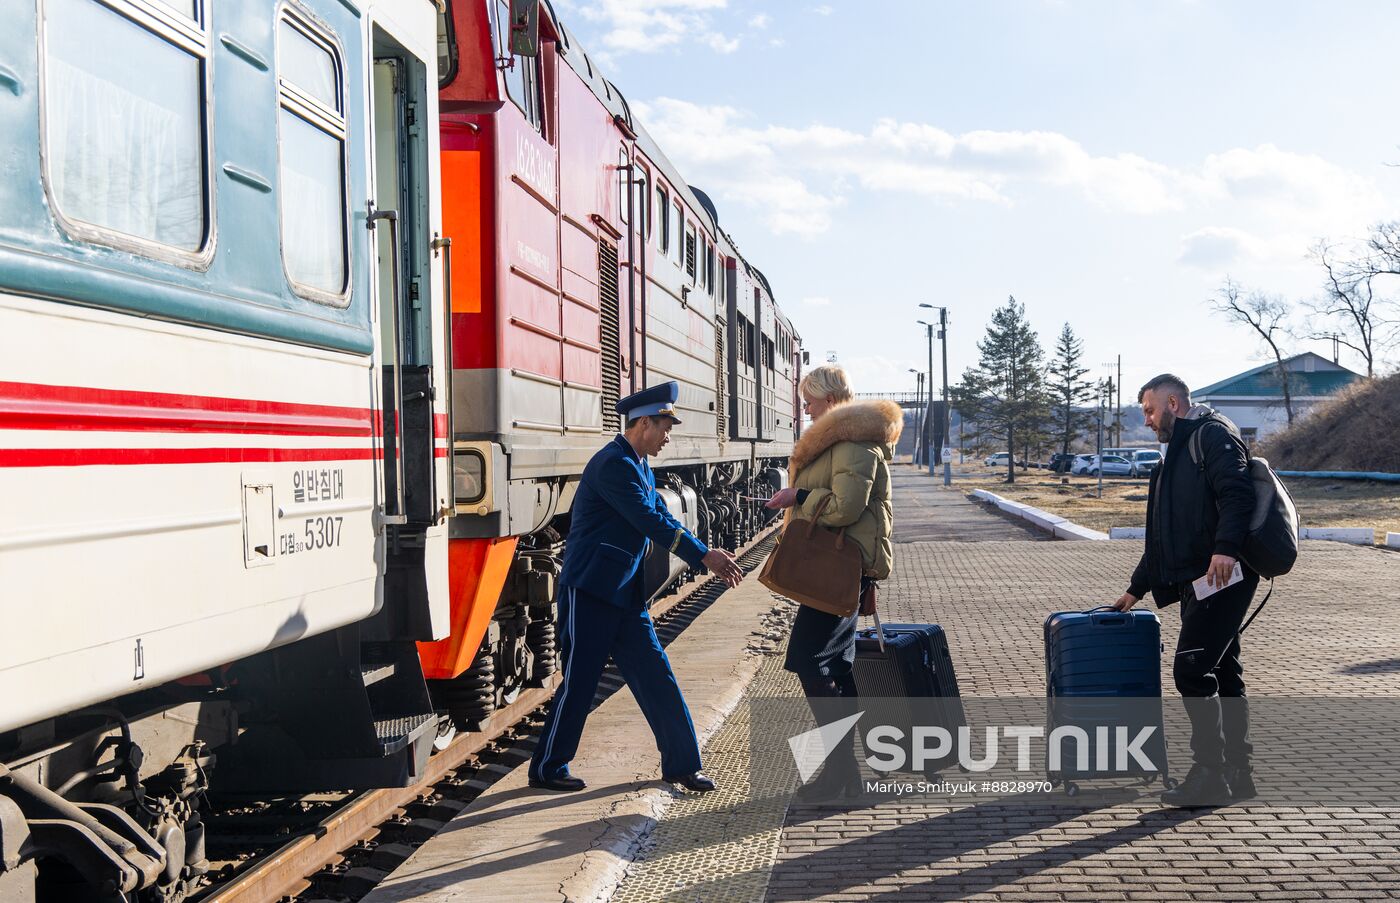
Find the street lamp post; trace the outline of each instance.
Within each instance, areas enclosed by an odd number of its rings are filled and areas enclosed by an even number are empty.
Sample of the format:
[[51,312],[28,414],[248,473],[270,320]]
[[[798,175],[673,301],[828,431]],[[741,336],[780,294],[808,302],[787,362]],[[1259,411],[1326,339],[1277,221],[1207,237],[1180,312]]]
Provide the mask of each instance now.
[[[943,413],[942,435],[944,440],[940,444],[939,455],[943,464],[944,485],[951,485],[951,462],[941,451],[950,443],[951,421],[951,410],[948,393],[947,336],[948,315],[946,307],[937,307],[931,304],[921,303],[920,308],[937,309],[939,312],[939,326],[938,335],[942,343],[942,371],[943,385],[942,389]],[[929,363],[930,395],[932,376],[932,326],[928,325],[930,332]],[[929,471],[932,473],[932,463]]]
[[941,449],[934,449],[931,440],[932,411],[931,407],[933,372],[933,337],[934,329],[933,325],[920,319],[919,324],[925,326],[928,343],[928,389],[926,411],[922,428],[922,433],[926,449],[926,459],[930,475],[934,474],[934,467],[941,455]]
[[1103,443],[1104,421],[1106,413],[1105,388],[1104,382],[1100,379],[1097,403],[1098,412],[1097,463],[1097,489],[1096,494],[1098,498],[1102,498],[1103,468]]
[[[908,368],[908,372],[916,375],[916,395],[914,409],[917,415],[921,411],[923,404],[924,373],[916,368]],[[916,432],[913,455],[913,463],[917,466],[919,462],[920,443],[918,434]]]

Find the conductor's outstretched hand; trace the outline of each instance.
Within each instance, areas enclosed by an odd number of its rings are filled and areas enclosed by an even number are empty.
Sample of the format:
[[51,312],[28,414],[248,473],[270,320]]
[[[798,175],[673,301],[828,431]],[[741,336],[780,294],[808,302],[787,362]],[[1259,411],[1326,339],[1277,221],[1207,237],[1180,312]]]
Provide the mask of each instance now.
[[704,557],[702,561],[705,567],[731,587],[738,586],[742,579],[743,575],[741,570],[733,556],[725,550],[719,549],[712,549]]

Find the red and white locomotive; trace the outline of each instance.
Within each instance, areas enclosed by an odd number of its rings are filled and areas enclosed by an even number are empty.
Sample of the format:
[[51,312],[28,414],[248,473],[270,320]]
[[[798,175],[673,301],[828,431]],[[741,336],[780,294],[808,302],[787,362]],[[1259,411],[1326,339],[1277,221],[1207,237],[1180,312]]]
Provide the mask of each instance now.
[[[654,381],[679,380],[685,417],[655,470],[673,513],[710,544],[735,548],[765,523],[754,497],[781,485],[797,427],[801,343],[762,274],[740,255],[707,196],[689,187],[547,5],[531,0],[291,0],[275,5],[229,0],[35,0],[0,30],[0,342],[0,614],[0,895],[178,900],[200,885],[205,863],[201,809],[206,790],[286,791],[404,785],[414,779],[447,724],[470,730],[524,686],[543,684],[554,667],[554,585],[576,482],[589,456],[620,428],[611,402]],[[654,593],[682,578],[681,562],[661,553],[646,566]]]
[[[707,196],[689,186],[631,113],[626,100],[545,6],[533,57],[510,54],[510,3],[453,0],[445,17],[440,93],[444,232],[452,239],[453,461],[456,514],[450,524],[452,636],[419,648],[436,698],[468,727],[522,686],[545,676],[553,657],[551,604],[572,495],[587,459],[622,425],[612,407],[618,398],[658,381],[677,380],[684,420],[657,466],[658,485],[676,516],[709,544],[733,548],[756,531],[765,515],[743,499],[780,487],[800,416],[796,401],[801,341],[773,299],[767,280],[739,254]],[[658,592],[681,574],[682,562],[661,552],[647,567],[650,592]]]

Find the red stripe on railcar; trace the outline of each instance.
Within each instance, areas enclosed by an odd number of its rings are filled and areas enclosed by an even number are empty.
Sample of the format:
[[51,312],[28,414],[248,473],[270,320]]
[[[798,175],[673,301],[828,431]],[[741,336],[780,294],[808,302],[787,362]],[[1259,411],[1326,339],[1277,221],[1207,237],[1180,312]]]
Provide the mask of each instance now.
[[[382,454],[381,449],[368,448],[180,448],[0,449],[0,467],[56,467],[198,464],[223,463],[266,463],[378,459]],[[444,458],[448,454],[446,448],[435,448],[434,458]]]
[[200,433],[227,433],[283,435],[369,437],[377,411],[363,408],[267,401],[263,400],[9,382],[0,382],[0,429]]

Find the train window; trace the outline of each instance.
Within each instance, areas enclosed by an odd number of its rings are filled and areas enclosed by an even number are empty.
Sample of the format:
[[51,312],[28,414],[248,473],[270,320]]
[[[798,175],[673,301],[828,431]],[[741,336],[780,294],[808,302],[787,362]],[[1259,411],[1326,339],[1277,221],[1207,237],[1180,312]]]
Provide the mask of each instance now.
[[198,3],[194,0],[158,0],[161,6],[166,7],[192,21],[198,20]]
[[280,150],[279,179],[283,259],[287,275],[300,295],[325,303],[340,304],[347,284],[346,221],[344,144],[346,135],[340,61],[334,47],[307,22],[289,16],[280,21],[278,35],[279,132]]
[[648,179],[645,173],[639,170],[639,174],[636,180],[634,199],[638,220],[638,230],[642,235],[644,242],[650,238],[652,226],[649,215],[649,206],[650,196]]
[[669,195],[666,189],[658,184],[656,188],[656,210],[660,219],[657,225],[657,230],[659,249],[662,255],[668,254],[670,246],[670,221],[669,212],[670,208]]
[[706,246],[705,271],[705,281],[706,287],[711,295],[715,295],[715,251],[714,246],[707,241]]
[[693,285],[696,280],[696,229],[693,223],[687,223],[685,229],[685,269]]
[[628,201],[628,184],[629,172],[628,167],[630,162],[625,148],[619,150],[617,174],[617,202],[618,218],[625,224],[630,222],[630,213]]
[[136,249],[151,256],[185,258],[207,246],[210,232],[205,85],[210,39],[199,23],[200,4],[192,0],[167,4],[192,21],[176,25],[167,12],[158,16],[144,4],[108,4],[85,0],[49,0],[41,6],[44,17],[44,154],[46,182],[54,208],[66,229],[77,236]]
[[681,264],[683,254],[684,238],[683,225],[684,221],[682,204],[678,199],[673,206],[673,224],[672,233],[675,237],[672,252],[672,259],[679,268]]
[[452,6],[450,0],[445,1],[438,13],[436,49],[437,49],[437,63],[438,83],[440,88],[446,87],[454,81],[457,73],[458,65],[456,40]]
[[333,56],[323,45],[319,44],[288,21],[284,20],[280,23],[278,68],[280,78],[287,84],[309,95],[331,111],[339,112],[341,107],[338,88],[337,67]]
[[541,56],[525,57],[512,55],[510,49],[510,4],[504,0],[496,2],[496,28],[498,40],[498,57],[504,67],[502,71],[508,96],[522,111],[535,130],[543,133],[543,108],[539,62]]

